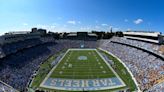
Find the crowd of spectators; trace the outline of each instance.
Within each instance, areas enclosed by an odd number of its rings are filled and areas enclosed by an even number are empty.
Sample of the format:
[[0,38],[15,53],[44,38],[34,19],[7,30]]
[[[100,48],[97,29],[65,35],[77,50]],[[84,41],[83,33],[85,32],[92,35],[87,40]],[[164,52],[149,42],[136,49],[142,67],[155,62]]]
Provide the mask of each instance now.
[[65,49],[66,50],[70,48],[95,48],[99,47],[108,51],[109,51],[115,55],[123,61],[130,70],[136,79],[140,86],[141,90],[146,90],[154,87],[152,86],[156,84],[156,80],[160,79],[164,74],[164,63],[161,59],[156,57],[153,55],[133,47],[131,47],[124,45],[111,42],[114,41],[128,44],[149,50],[155,51],[155,52],[159,53],[158,51],[159,45],[158,45],[131,40],[128,39],[115,37],[110,40],[89,41],[75,40],[54,40],[53,38],[49,37],[45,38],[29,40],[16,42],[17,43],[6,44],[2,46],[0,46],[0,55],[4,55],[4,56],[0,58],[0,80],[6,83],[16,89],[20,91],[25,91],[31,77],[39,67],[39,65],[45,61],[52,55]]
[[[20,91],[26,91],[26,88],[32,75],[33,75],[38,68],[40,64],[44,62],[48,57],[64,49],[73,48],[80,48],[82,44],[87,48],[94,48],[96,43],[96,41],[89,41],[71,40],[52,40],[51,38],[45,39],[47,38],[43,38],[42,40],[41,38],[41,43],[34,39],[35,40],[29,40],[25,42],[18,42],[16,43],[17,45],[12,44],[12,46],[7,45],[9,50],[9,51],[5,51],[7,52],[11,51],[11,53],[14,53],[9,55],[5,57],[0,59],[1,63],[0,64],[0,75],[1,73],[0,80],[1,80],[14,88]],[[17,50],[15,53],[13,52],[12,51],[16,50]],[[23,49],[19,49],[21,48],[25,48]],[[18,45],[19,43],[20,45],[20,46]],[[13,47],[15,46],[16,48]],[[3,48],[2,50],[4,51]],[[19,46],[20,48],[18,48]]]
[[160,83],[155,85],[146,92],[161,92],[159,91],[164,90],[164,82],[162,82]]
[[64,45],[63,46],[68,49],[69,48],[81,48],[82,44],[84,47],[82,48],[96,48],[98,45],[99,44],[95,41],[90,41],[76,40],[58,40],[55,42],[59,43],[63,43]]
[[136,48],[135,48],[120,44],[111,42],[110,40],[106,40],[102,42],[104,43],[100,45],[100,49],[101,48],[108,51],[112,53],[122,60],[130,70],[136,79],[141,89],[142,90],[146,90],[150,88],[154,85],[156,84],[156,80],[160,79],[160,78],[164,77],[164,61],[148,53],[143,51]]
[[153,43],[152,43],[141,41],[128,39],[124,37],[112,37],[114,38],[110,39],[111,41],[123,43],[127,44],[141,48],[142,48],[151,52],[155,53],[164,57],[164,53],[159,50],[160,46],[160,45]]
[[21,51],[18,52],[7,57],[4,58],[6,59],[1,60],[0,71],[1,77],[0,75],[0,80],[1,80],[6,83],[17,89],[21,91],[25,91],[25,88],[28,82],[30,77],[37,68],[39,64],[45,60],[52,54],[56,51],[51,48],[55,47],[55,43],[47,43],[42,45],[41,45],[31,48]]
[[7,55],[12,54],[10,53],[15,53],[20,50],[27,48],[28,48],[41,44],[49,42],[55,40],[51,37],[41,37],[43,38],[38,39],[40,38],[33,39],[29,39],[21,41],[10,43],[2,45],[0,45],[0,58],[2,58],[6,56]]

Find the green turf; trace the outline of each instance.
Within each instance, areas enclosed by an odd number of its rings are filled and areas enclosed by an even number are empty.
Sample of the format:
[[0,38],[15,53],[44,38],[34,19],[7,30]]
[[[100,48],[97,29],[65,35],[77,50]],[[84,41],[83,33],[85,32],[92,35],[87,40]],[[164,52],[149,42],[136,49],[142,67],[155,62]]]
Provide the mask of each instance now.
[[[108,78],[115,77],[115,75],[111,70],[106,64],[104,61],[98,54],[95,50],[70,50],[60,62],[58,66],[57,66],[53,72],[50,77],[53,78],[59,78],[76,79],[87,79],[104,78]],[[77,59],[81,56],[83,56],[87,57],[87,60],[81,60]],[[71,67],[68,66],[71,65]]]
[[[126,87],[119,88],[106,90],[100,91],[90,91],[93,92],[112,92],[118,90],[116,91],[123,89],[130,88],[130,91],[134,91],[136,88],[136,86],[130,75],[127,71],[125,67],[121,64],[123,63],[119,63],[121,62],[119,61],[114,57],[112,55],[105,52],[101,50],[98,50],[98,51],[107,55],[109,59],[110,58],[115,63],[115,67],[118,69],[114,71],[117,72],[118,76],[119,75],[126,85]],[[53,67],[50,67],[51,62],[61,53],[63,53],[63,51],[59,53],[52,56],[46,61],[42,64],[36,76],[33,80],[33,81],[30,86],[29,88],[33,88],[31,89],[35,90],[37,89],[44,90],[52,92],[72,92],[70,91],[61,91],[63,90],[59,91],[61,90],[48,89],[39,87],[40,84],[48,73],[52,68]],[[121,72],[124,71],[126,72],[126,74]],[[80,70],[78,71],[82,71],[84,70]],[[92,66],[94,65],[92,64],[91,64]],[[29,91],[32,92],[34,91]]]

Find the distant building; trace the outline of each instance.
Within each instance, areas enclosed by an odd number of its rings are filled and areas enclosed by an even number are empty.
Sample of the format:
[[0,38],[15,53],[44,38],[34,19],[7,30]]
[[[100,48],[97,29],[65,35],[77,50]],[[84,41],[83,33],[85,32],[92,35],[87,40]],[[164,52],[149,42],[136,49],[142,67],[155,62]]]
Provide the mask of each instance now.
[[38,33],[42,35],[45,35],[47,33],[46,29],[42,29],[32,28],[32,31],[30,32],[34,33]]
[[83,32],[74,32],[76,33],[71,33],[67,35],[67,38],[73,40],[97,40],[97,35],[93,33]]
[[160,44],[164,44],[164,35],[159,35],[159,42]]
[[14,42],[21,41],[28,39],[40,38],[42,36],[46,34],[46,30],[44,29],[31,28],[33,29],[30,31],[21,31],[13,32],[5,33],[4,35],[0,36],[0,45],[2,45],[6,43],[10,43]]
[[115,34],[115,36],[122,37],[123,37],[123,32],[119,31],[118,30]]
[[33,28],[32,27],[31,32],[37,32],[37,28]]
[[125,31],[127,32],[123,32],[124,37],[128,38],[129,39],[139,40],[149,42],[155,43],[159,44],[159,35],[161,35],[161,33],[159,32],[154,32],[140,31]]

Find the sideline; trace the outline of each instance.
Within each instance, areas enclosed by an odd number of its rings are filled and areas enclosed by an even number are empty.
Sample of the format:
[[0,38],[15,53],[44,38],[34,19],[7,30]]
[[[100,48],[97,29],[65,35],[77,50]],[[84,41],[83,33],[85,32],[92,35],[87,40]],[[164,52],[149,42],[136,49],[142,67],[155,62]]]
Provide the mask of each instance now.
[[132,73],[123,61],[121,60],[116,56],[110,52],[105,50],[101,48],[98,48],[101,50],[111,55],[117,59],[119,60],[117,61],[120,61],[127,70],[131,76],[137,87],[138,91],[136,92],[142,92],[139,87],[139,85],[134,77]]

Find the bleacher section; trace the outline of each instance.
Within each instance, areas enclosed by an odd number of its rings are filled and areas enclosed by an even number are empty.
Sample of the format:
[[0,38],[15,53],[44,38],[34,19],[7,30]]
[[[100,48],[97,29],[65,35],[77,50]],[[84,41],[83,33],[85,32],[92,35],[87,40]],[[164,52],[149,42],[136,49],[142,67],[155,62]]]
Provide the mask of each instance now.
[[[114,37],[110,39],[103,40],[103,39],[97,41],[79,40],[75,40],[61,39],[57,40],[52,37],[40,37],[42,38],[33,39],[29,39],[22,41],[15,42],[6,44],[0,45],[0,80],[11,86],[19,91],[23,91],[23,92],[27,91],[27,87],[29,83],[41,64],[49,58],[50,56],[55,54],[63,50],[66,50],[70,48],[101,48],[115,55],[123,61],[132,73],[136,79],[139,86],[142,91],[146,90],[150,90],[150,92],[153,92],[159,88],[163,90],[164,84],[160,83],[156,82],[164,77],[164,62],[162,58],[164,58],[163,46],[156,44],[148,42],[141,41],[128,39],[124,37]],[[8,87],[7,87],[0,82],[0,91],[1,92],[1,90],[8,90]],[[111,60],[108,62],[112,64]],[[57,63],[53,63],[54,66]]]
[[[33,75],[38,68],[40,64],[44,62],[48,57],[64,49],[73,48],[80,48],[82,42],[83,44],[84,42],[84,47],[89,48],[94,48],[98,45],[96,45],[96,41],[86,41],[86,42],[74,40],[56,40],[56,41],[49,38],[49,39],[50,40],[46,39],[45,43],[39,44],[41,45],[32,46],[32,47],[20,50],[16,52],[15,53],[5,57],[0,60],[1,61],[0,68],[0,74],[3,76],[0,76],[0,80],[1,80],[6,83],[10,85],[16,89],[23,91],[26,91],[26,88],[28,83],[30,79],[29,79],[31,75]],[[37,41],[37,40],[33,40],[33,45],[38,42]],[[26,46],[28,46],[27,44]]]
[[17,53],[16,52],[21,50],[24,49],[32,47],[37,45],[44,44],[45,43],[54,41],[55,40],[51,37],[43,37],[41,38],[37,39],[39,38],[35,39],[29,39],[22,41],[10,43],[2,45],[0,45],[0,58],[2,58],[13,53]]
[[156,44],[152,43],[145,42],[143,41],[133,40],[122,37],[114,37],[110,40],[114,42],[124,43],[122,44],[127,44],[138,47],[142,49],[144,49],[151,52],[156,54],[164,58],[163,52],[161,52],[159,48],[160,48],[161,45]]
[[[149,44],[142,42],[134,41],[134,42],[130,40],[123,38],[121,38],[115,37],[110,40],[108,40],[102,41],[105,43],[100,46],[100,48],[101,48],[108,51],[112,53],[118,57],[126,64],[133,74],[137,81],[140,86],[141,90],[146,90],[155,85],[157,80],[163,78],[163,74],[164,68],[163,66],[164,64],[163,60],[147,52],[145,52],[139,49],[129,46],[119,43],[115,43],[111,41],[122,42],[132,45],[136,45],[134,46],[145,48],[147,50],[153,50],[158,51],[157,49],[158,45],[150,44]],[[138,44],[136,43],[138,42]]]

